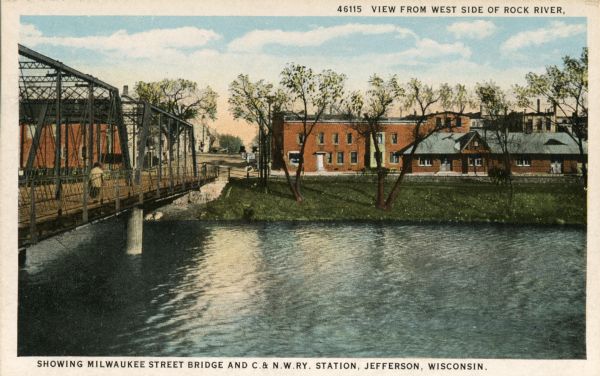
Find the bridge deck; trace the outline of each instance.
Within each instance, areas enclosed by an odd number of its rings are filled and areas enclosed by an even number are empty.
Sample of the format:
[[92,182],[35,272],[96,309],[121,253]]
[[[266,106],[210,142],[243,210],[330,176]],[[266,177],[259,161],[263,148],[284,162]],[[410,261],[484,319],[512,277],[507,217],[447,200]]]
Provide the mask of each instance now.
[[[90,221],[116,214],[134,205],[151,202],[191,190],[215,179],[219,174],[219,167],[206,165],[199,169],[198,176],[194,177],[192,170],[169,173],[168,167],[162,167],[160,179],[158,168],[144,170],[141,174],[139,184],[136,184],[131,171],[109,171],[104,174],[104,181],[96,197],[90,197],[87,185],[88,179],[85,175],[61,176],[60,181],[53,176],[33,177],[19,184],[19,246],[22,247]],[[61,185],[57,196],[57,184]]]

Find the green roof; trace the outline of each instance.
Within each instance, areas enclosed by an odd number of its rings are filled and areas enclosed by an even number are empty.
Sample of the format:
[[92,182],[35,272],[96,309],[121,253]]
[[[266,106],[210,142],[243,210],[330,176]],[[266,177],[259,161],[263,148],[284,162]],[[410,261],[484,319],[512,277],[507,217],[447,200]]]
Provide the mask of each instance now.
[[[508,151],[512,154],[555,154],[560,155],[579,154],[579,148],[577,144],[567,133],[560,132],[554,133],[509,133],[507,137]],[[492,153],[502,153],[501,145],[494,131],[479,131],[482,138],[488,145]],[[587,153],[587,143],[584,141],[584,152]]]
[[[553,154],[560,155],[579,154],[579,149],[577,144],[568,134],[563,132],[549,133],[518,133],[508,133],[507,137],[509,152],[512,154]],[[488,130],[478,130],[465,133],[435,133],[430,136],[419,144],[415,154],[459,154],[465,145],[477,134],[488,146],[492,154],[502,154],[501,144],[498,139],[495,132]],[[587,155],[587,142],[584,142],[584,151]],[[403,153],[410,154],[412,146]]]

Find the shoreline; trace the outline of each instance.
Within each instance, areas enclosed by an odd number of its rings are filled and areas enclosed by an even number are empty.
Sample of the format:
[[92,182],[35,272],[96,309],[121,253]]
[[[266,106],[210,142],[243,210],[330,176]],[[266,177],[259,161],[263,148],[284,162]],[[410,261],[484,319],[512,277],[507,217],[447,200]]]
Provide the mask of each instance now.
[[525,225],[533,227],[548,228],[552,227],[561,228],[587,229],[587,223],[563,223],[515,222],[483,221],[455,221],[433,220],[422,220],[384,219],[305,219],[301,220],[287,219],[280,220],[258,219],[247,220],[242,218],[234,219],[206,219],[190,218],[186,219],[170,218],[167,217],[155,222],[201,222],[209,224],[255,225],[276,223],[302,225],[307,224],[330,224],[334,225],[353,224],[393,224],[405,226],[416,226],[420,225],[427,226],[443,225],[454,226],[470,226],[468,225],[481,226],[516,227]]
[[406,183],[393,208],[389,211],[381,211],[374,207],[374,185],[366,179],[350,182],[341,180],[313,179],[305,181],[304,188],[305,201],[299,205],[292,199],[285,181],[270,181],[268,194],[253,180],[230,180],[219,197],[206,203],[190,203],[167,212],[162,220],[196,220],[220,222],[259,223],[287,222],[294,223],[316,222],[321,223],[352,223],[447,224],[478,224],[568,226],[587,227],[587,197],[576,185],[550,184],[541,185],[525,184],[515,187],[512,209],[508,209],[506,193],[502,187],[487,183],[471,183],[457,182],[453,184],[427,183]]

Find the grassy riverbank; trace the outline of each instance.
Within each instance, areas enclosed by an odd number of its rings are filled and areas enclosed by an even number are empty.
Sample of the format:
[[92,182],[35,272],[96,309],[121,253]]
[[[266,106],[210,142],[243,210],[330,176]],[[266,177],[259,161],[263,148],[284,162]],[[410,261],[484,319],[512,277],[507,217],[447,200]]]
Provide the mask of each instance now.
[[318,220],[326,221],[341,220],[388,220],[409,221],[484,222],[547,224],[586,224],[586,199],[579,186],[568,184],[516,184],[512,214],[507,209],[508,196],[506,188],[483,182],[424,183],[405,182],[392,211],[386,212],[375,209],[373,205],[375,186],[370,178],[306,178],[303,185],[304,203],[298,204],[293,200],[285,181],[280,180],[270,182],[268,194],[252,180],[234,180],[225,188],[221,197],[204,208],[191,208],[193,217],[211,220],[259,220],[266,221],[289,220],[301,221]]

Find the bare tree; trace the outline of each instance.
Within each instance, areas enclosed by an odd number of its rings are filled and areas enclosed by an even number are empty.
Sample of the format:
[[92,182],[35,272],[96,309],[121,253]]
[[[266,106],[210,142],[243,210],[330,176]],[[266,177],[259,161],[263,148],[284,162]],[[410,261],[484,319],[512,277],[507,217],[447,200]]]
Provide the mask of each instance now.
[[[296,169],[294,182],[289,184],[295,199],[299,203],[303,201],[303,197],[301,193],[301,177],[304,165],[304,158],[306,143],[314,128],[328,108],[338,107],[342,99],[346,77],[331,70],[325,70],[315,75],[312,69],[302,65],[290,64],[281,71],[281,83],[290,99],[290,108],[299,117],[302,122],[301,145],[299,155],[299,162]],[[315,115],[308,116],[311,110]],[[282,163],[285,167],[285,159]]]
[[584,187],[587,187],[587,164],[584,144],[588,139],[588,49],[584,47],[579,59],[568,56],[563,57],[563,68],[552,65],[546,67],[546,73],[538,74],[531,72],[526,75],[527,86],[515,86],[519,106],[532,108],[533,98],[541,98],[564,114],[568,126],[562,129],[577,143],[580,154]]

